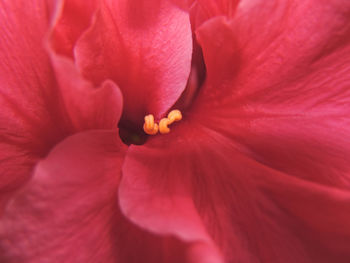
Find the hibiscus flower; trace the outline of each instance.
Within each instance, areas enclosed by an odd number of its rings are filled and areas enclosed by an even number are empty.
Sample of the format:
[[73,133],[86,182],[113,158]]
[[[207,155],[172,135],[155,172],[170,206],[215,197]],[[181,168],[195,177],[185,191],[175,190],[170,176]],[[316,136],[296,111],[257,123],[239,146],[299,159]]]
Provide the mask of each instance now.
[[[0,260],[5,263],[16,262],[233,262],[293,262],[350,262],[350,38],[350,2],[346,0],[319,1],[271,0],[212,1],[128,0],[36,0],[31,2],[0,1],[0,99],[2,108],[0,115]],[[152,133],[152,117],[159,126]]]

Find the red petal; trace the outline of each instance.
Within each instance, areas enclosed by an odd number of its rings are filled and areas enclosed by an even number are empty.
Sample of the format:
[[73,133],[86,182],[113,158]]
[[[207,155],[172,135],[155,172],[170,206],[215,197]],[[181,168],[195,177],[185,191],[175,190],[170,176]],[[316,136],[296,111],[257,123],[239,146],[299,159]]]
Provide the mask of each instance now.
[[[269,12],[265,13],[256,25],[261,31],[262,37],[255,31],[255,25],[247,22],[259,14],[255,6],[243,5],[237,20],[228,21],[222,18],[217,18],[207,22],[198,30],[198,38],[203,49],[208,71],[207,81],[191,109],[170,135],[155,138],[142,147],[134,148],[123,169],[125,178],[131,181],[142,173],[149,195],[148,200],[163,198],[173,200],[175,196],[185,196],[189,201],[191,196],[210,233],[218,244],[229,262],[348,262],[350,258],[348,248],[350,244],[349,212],[350,138],[350,121],[348,116],[350,103],[349,80],[349,20],[344,17],[346,5],[343,1],[329,3],[327,12],[316,12],[320,19],[313,20],[305,8],[314,5],[315,10],[325,8],[311,1],[290,6],[288,14],[276,9],[280,23],[273,20],[275,14],[270,3],[265,2]],[[298,30],[287,19],[289,27],[282,23],[287,15],[301,16],[303,9],[306,19],[301,19]],[[310,41],[306,41],[307,34],[299,28],[316,29],[319,22],[323,26]],[[135,207],[144,205],[138,197],[145,192],[136,193],[129,185],[130,197],[126,201],[133,203],[132,197],[140,202]],[[157,228],[157,222],[168,218],[166,214],[158,213],[153,223]],[[292,52],[304,36],[299,56]],[[275,22],[269,32],[270,19]],[[142,225],[144,221],[138,216],[138,224]],[[342,8],[335,5],[341,2],[345,4]],[[261,22],[266,28],[265,32],[260,26]],[[189,224],[195,220],[188,217]],[[275,38],[268,36],[272,31]],[[281,1],[279,8],[285,7]],[[257,11],[249,14],[248,10]],[[251,29],[256,35],[250,34]]]
[[[239,66],[241,65],[240,50],[237,45],[237,39],[239,36],[235,35],[233,30],[230,26],[227,19],[221,17],[215,18],[207,22],[196,31],[197,40],[201,47],[202,47],[207,74],[207,81],[212,87],[222,86],[228,81],[232,82],[236,77]],[[228,93],[226,89],[221,88],[220,96],[227,96]],[[212,36],[215,31],[215,40]],[[232,84],[228,88],[232,89]]]
[[167,1],[152,0],[148,2],[123,0],[124,1],[105,1],[101,6],[90,29],[81,37],[77,44],[75,51],[77,62],[85,77],[98,84],[109,78],[117,83],[122,91],[124,99],[124,119],[140,125],[143,121],[143,117],[148,113],[154,114],[158,117],[167,111],[178,98],[184,89],[189,74],[192,48],[191,37],[191,32],[188,14]]
[[[220,255],[203,225],[202,219],[199,216],[188,187],[189,171],[188,162],[194,161],[183,147],[184,151],[178,151],[173,155],[173,148],[179,141],[175,139],[174,142],[165,143],[164,139],[154,148],[147,146],[130,146],[123,168],[123,178],[121,182],[119,194],[122,211],[130,220],[145,229],[164,236],[172,235],[191,245],[188,259],[192,262],[223,262]],[[182,142],[179,146],[187,147]],[[180,156],[183,152],[187,155]],[[167,149],[163,148],[166,144]],[[170,162],[174,159],[174,163]]]
[[[258,91],[271,94],[281,93],[281,86],[287,86],[301,81],[311,73],[316,73],[324,68],[326,60],[336,61],[336,57],[332,59],[326,57],[336,52],[341,60],[347,62],[343,56],[348,54],[347,48],[350,40],[350,23],[348,17],[350,8],[349,1],[343,0],[332,1],[324,5],[316,1],[308,1],[301,3],[295,3],[291,1],[266,1],[242,1],[234,17],[230,21],[219,18],[209,21],[197,30],[197,37],[202,47],[207,67],[209,75],[226,76],[222,81],[230,89],[234,87],[233,91],[239,95],[246,95]],[[349,74],[345,74],[346,65],[342,65],[342,69],[337,71],[344,77]],[[225,89],[221,89],[221,94],[230,92]],[[215,42],[212,36],[215,31]],[[218,47],[222,48],[218,54]],[[299,90],[299,94],[306,92]],[[216,69],[217,64],[222,66]]]
[[[270,47],[252,57],[248,54],[258,51],[259,46],[243,46],[241,42],[245,38],[245,34],[235,34],[239,24],[242,15],[230,22],[218,18],[207,22],[198,31],[198,37],[202,45],[207,66],[208,74],[207,82],[196,102],[198,107],[193,113],[197,119],[206,116],[206,126],[229,136],[247,147],[254,158],[269,166],[287,173],[323,184],[346,188],[350,185],[349,167],[350,141],[349,135],[350,121],[348,114],[350,110],[350,60],[350,42],[345,30],[343,35],[339,34],[346,28],[350,29],[350,23],[342,17],[337,6],[333,3],[327,13],[315,14],[323,17],[320,23],[328,24],[314,37],[313,41],[305,42],[298,56],[290,50],[268,50]],[[293,37],[298,31],[292,27],[283,27],[284,31],[276,33],[276,40],[268,44],[275,45],[275,41],[280,41],[279,48],[283,49],[297,46],[300,40]],[[296,15],[304,9],[304,4],[293,6]],[[217,34],[214,42],[210,35],[214,29]],[[303,21],[306,28],[313,21]],[[215,49],[221,44],[223,45],[219,52]],[[277,56],[284,59],[277,63]],[[268,17],[274,17],[275,13],[271,12]],[[315,8],[324,8],[314,3]],[[232,128],[235,123],[241,128]],[[283,17],[277,9],[278,17]],[[293,17],[294,11],[287,14]],[[319,46],[313,46],[318,40]],[[300,37],[305,33],[300,30]],[[329,46],[324,45],[328,39]],[[252,6],[250,10],[256,10]],[[342,21],[342,27],[338,26]]]
[[228,18],[233,18],[235,13],[238,3],[239,5],[240,0],[218,0],[214,1],[210,0],[195,0],[192,4],[190,11],[191,17],[191,21],[194,29],[198,28],[201,24],[212,18],[219,16],[224,16]]
[[1,1],[0,6],[0,84],[0,103],[1,107],[0,116],[0,163],[0,183],[1,199],[5,191],[9,193],[29,177],[34,162],[39,158],[45,155],[52,146],[69,132],[69,127],[59,105],[58,94],[54,74],[50,65],[48,57],[43,47],[43,39],[49,28],[52,5],[47,1],[38,0],[29,2],[7,1]]
[[92,21],[92,17],[96,10],[98,5],[96,0],[60,0],[62,1],[57,1],[58,3],[56,7],[57,10],[56,15],[56,20],[54,24],[52,32],[51,31],[50,41],[53,48],[57,53],[62,55],[69,56],[73,59],[73,49],[76,42],[83,32],[88,28]]
[[0,261],[5,263],[14,262],[32,263],[43,262],[109,262],[132,263],[147,262],[151,263],[166,262],[172,263],[185,262],[186,248],[182,243],[170,237],[161,238],[139,229],[124,218],[119,211],[117,193],[120,175],[120,169],[126,148],[118,138],[117,133],[106,131],[91,131],[78,134],[68,138],[54,148],[47,158],[39,163],[32,179],[20,193],[12,199],[0,221]]
[[[199,213],[208,231],[221,249],[227,262],[333,262],[348,262],[350,258],[349,248],[350,242],[350,228],[348,223],[350,219],[350,193],[334,188],[322,186],[278,172],[255,161],[248,149],[234,141],[234,132],[224,134],[207,128],[190,117],[190,120],[185,120],[172,130],[169,135],[159,136],[149,141],[143,146],[135,146],[130,149],[123,168],[120,196],[123,211],[132,220],[141,226],[158,233],[178,235],[185,240],[198,238],[199,233],[204,233],[203,224],[195,211]],[[240,125],[231,124],[232,130],[241,129]],[[305,166],[305,172],[313,168]],[[334,167],[329,167],[331,173]]]
[[66,110],[76,130],[79,131],[89,129],[112,129],[116,130],[122,111],[122,96],[118,87],[111,81],[107,80],[102,83],[100,87],[96,88],[89,82],[82,78],[74,64],[70,59],[57,55],[51,52],[51,56],[56,73],[56,77],[58,81]]
[[191,6],[195,0],[170,0],[174,3],[181,8],[185,10],[188,10]]
[[[0,115],[0,127],[1,131],[0,140],[0,189],[1,193],[0,208],[0,215],[5,200],[13,191],[30,177],[33,166],[38,159],[44,157],[53,146],[65,137],[78,130],[87,129],[115,129],[120,118],[122,105],[120,92],[111,81],[104,82],[100,89],[93,90],[90,84],[83,80],[71,62],[52,54],[56,72],[53,71],[44,46],[44,38],[49,32],[49,19],[52,8],[45,3],[37,1],[28,6],[15,4],[2,4],[1,9],[7,11],[0,14],[4,23],[0,38],[1,55],[0,69],[1,93],[0,100],[2,107]],[[64,103],[59,92],[60,87],[63,92]],[[57,78],[61,84],[59,88],[56,82]]]
[[112,262],[114,252],[110,242],[111,221],[113,219],[115,195],[119,180],[120,168],[125,150],[124,146],[118,139],[118,135],[113,132],[87,132],[70,137],[57,145],[47,158],[39,163],[31,180],[26,186],[9,204],[0,223],[1,233],[2,262],[41,262],[47,260],[51,262],[77,262],[87,261],[94,257],[104,262]]

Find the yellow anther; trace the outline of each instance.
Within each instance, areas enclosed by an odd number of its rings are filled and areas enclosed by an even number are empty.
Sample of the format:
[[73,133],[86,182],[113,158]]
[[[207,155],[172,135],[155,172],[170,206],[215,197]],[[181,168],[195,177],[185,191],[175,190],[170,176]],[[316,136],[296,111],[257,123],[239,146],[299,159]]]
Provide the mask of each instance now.
[[178,110],[173,110],[168,114],[168,118],[163,118],[159,123],[159,130],[161,134],[166,134],[170,132],[170,129],[168,128],[168,124],[169,125],[176,121],[180,121],[182,119],[182,115],[180,111]]
[[182,115],[180,111],[178,110],[172,110],[168,115],[169,123],[167,124],[171,124],[175,121],[180,121],[182,119]]
[[157,134],[158,130],[158,126],[154,121],[154,116],[151,114],[147,115],[146,115],[144,119],[145,121],[143,128],[146,134],[153,135]]
[[170,128],[169,130],[168,125],[170,124],[170,120],[168,118],[164,118],[160,120],[159,125],[159,130],[161,134],[166,134],[170,132]]
[[160,119],[159,126],[154,122],[154,116],[151,114],[145,116],[145,122],[143,128],[146,134],[153,135],[157,134],[158,130],[162,134],[166,134],[170,132],[170,130],[167,125],[169,125],[176,121],[180,121],[182,119],[182,115],[180,111],[178,110],[173,110],[168,114],[167,118]]

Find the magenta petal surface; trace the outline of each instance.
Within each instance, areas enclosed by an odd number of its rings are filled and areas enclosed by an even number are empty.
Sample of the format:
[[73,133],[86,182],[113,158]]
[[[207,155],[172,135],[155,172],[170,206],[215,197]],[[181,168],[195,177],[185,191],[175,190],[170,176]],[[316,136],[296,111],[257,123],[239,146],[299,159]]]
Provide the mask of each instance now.
[[[193,170],[188,170],[190,162],[194,160],[187,154],[186,150],[179,152],[172,152],[174,143],[167,144],[168,151],[163,151],[162,144],[166,142],[162,139],[156,147],[144,146],[139,147],[135,146],[130,147],[123,167],[123,176],[119,191],[120,204],[124,215],[137,225],[147,230],[157,234],[166,236],[170,235],[180,239],[190,245],[187,262],[211,262],[216,263],[223,262],[221,255],[205,228],[202,220],[199,215],[191,194],[191,179],[188,177]],[[177,159],[182,153],[186,154]],[[180,143],[179,146],[185,146]]]
[[[202,48],[207,66],[213,70],[208,70],[208,75],[227,74],[232,77],[229,81],[226,77],[223,82],[231,90],[221,89],[227,95],[232,93],[236,96],[245,96],[258,92],[268,97],[277,94],[290,94],[298,89],[298,93],[310,96],[310,91],[306,90],[318,85],[307,79],[310,74],[318,74],[319,70],[331,70],[325,61],[340,59],[342,63],[338,62],[340,69],[333,68],[329,75],[340,74],[345,78],[347,67],[347,59],[343,57],[348,54],[350,25],[348,17],[350,6],[348,1],[341,0],[333,1],[322,4],[318,1],[306,1],[302,2],[288,1],[252,1],[246,0],[239,3],[235,16],[230,19],[218,18],[208,21],[198,28],[196,34]],[[291,87],[303,81],[309,84],[292,91]],[[226,64],[226,69],[221,67],[217,71],[215,67],[216,63]],[[216,54],[219,46],[226,50]],[[218,33],[215,42],[212,36],[213,32]],[[322,87],[330,88],[324,82]],[[333,89],[338,89],[337,84]],[[323,73],[322,79],[326,78]],[[321,87],[320,92],[324,92]]]
[[77,40],[85,31],[89,27],[92,22],[93,16],[97,9],[98,5],[98,0],[56,0],[56,10],[55,19],[52,30],[50,38],[50,42],[52,46],[56,53],[75,59],[74,58],[73,50]]
[[90,28],[82,36],[78,41],[75,50],[77,64],[84,76],[92,81],[97,85],[101,83],[106,79],[111,79],[120,87],[124,98],[124,108],[123,119],[138,125],[142,125],[143,117],[150,112],[158,117],[166,112],[175,102],[185,88],[190,69],[192,46],[192,36],[188,13],[176,6],[170,1],[161,1],[155,0],[147,1],[135,1],[123,0],[121,1],[102,1],[99,9]]
[[[350,192],[331,186],[325,186],[280,172],[256,161],[249,149],[224,134],[206,127],[192,118],[173,128],[171,134],[151,140],[141,147],[132,147],[129,151],[123,169],[123,177],[120,188],[121,207],[126,216],[139,225],[154,232],[179,236],[185,240],[197,239],[200,233],[209,233],[214,243],[206,243],[219,247],[227,262],[324,262],[348,262],[350,255],[347,248],[350,244],[349,211]],[[210,251],[208,248],[199,252],[204,260],[204,251]],[[232,129],[243,129],[238,125],[232,125]],[[305,166],[305,171],[313,168]],[[212,261],[219,260],[216,255]],[[334,168],[330,167],[328,173]]]
[[[202,48],[207,69],[207,78],[192,106],[184,115],[183,120],[172,127],[171,134],[151,138],[144,146],[130,148],[123,170],[120,195],[123,212],[135,223],[154,232],[193,236],[197,226],[202,226],[220,250],[227,262],[284,262],[288,263],[337,262],[345,263],[350,260],[348,248],[350,244],[349,212],[350,136],[349,106],[350,102],[349,83],[349,4],[345,1],[334,1],[321,4],[317,1],[296,2],[292,1],[241,1],[233,18],[217,17],[204,22],[196,31],[198,41]],[[147,211],[155,211],[150,216]]]
[[46,154],[53,145],[69,133],[70,127],[61,111],[59,98],[54,74],[48,57],[43,47],[43,39],[49,28],[49,24],[52,11],[52,2],[36,0],[31,2],[8,1],[1,1],[0,6],[0,100],[1,109],[0,114],[0,212],[3,195],[11,192],[29,178],[34,163],[41,157]]
[[215,17],[219,16],[223,16],[227,18],[231,18],[234,17],[237,6],[241,0],[218,0],[214,1],[210,0],[196,0],[192,2],[190,9],[191,19],[192,25],[194,30],[198,28],[202,24],[208,20]]
[[58,55],[51,51],[51,56],[56,75],[56,78],[60,89],[64,107],[73,125],[77,131],[92,129],[112,129],[117,130],[117,126],[121,116],[123,103],[122,95],[119,89],[112,80],[106,80],[98,87],[94,87],[92,83],[83,78],[74,64],[71,60],[62,56]]
[[88,261],[95,257],[94,261],[113,262],[114,256],[110,233],[116,209],[116,190],[119,182],[120,170],[125,148],[119,140],[114,132],[106,131],[97,132],[92,131],[83,133],[70,137],[55,147],[48,157],[37,165],[32,179],[21,192],[13,198],[8,206],[0,223],[1,243],[1,262],[44,262],[48,260],[52,262],[77,262]]
[[[243,29],[249,31],[240,21],[239,12],[255,11],[255,6],[237,11],[237,20],[228,21],[222,18],[215,18],[202,25],[197,32],[198,38],[203,50],[208,72],[207,82],[196,102],[197,108],[190,113],[196,118],[207,117],[203,124],[231,138],[249,149],[251,156],[264,164],[292,175],[323,184],[344,188],[348,188],[350,183],[349,166],[350,140],[349,136],[350,124],[348,113],[350,109],[350,63],[349,58],[350,44],[346,29],[350,25],[334,1],[327,12],[316,13],[324,20],[318,20],[328,24],[313,40],[318,42],[319,46],[312,41],[305,40],[300,55],[293,55],[292,50],[270,51],[271,56],[265,55],[266,50],[257,52],[255,60],[250,54],[254,47],[242,46],[241,42],[245,35]],[[299,42],[299,38],[288,38],[278,35],[279,48],[295,47]],[[285,35],[299,32],[292,27],[283,26],[280,33]],[[210,36],[211,32],[217,32],[217,38],[221,41],[212,41]],[[297,15],[299,9],[304,10],[304,4],[294,6]],[[227,43],[218,53],[216,49],[219,44]],[[303,24],[316,26],[308,20]],[[322,8],[320,5],[312,2],[315,8]],[[281,55],[277,62],[276,53]],[[302,30],[299,37],[305,36]],[[325,42],[330,44],[326,49]],[[285,18],[280,13],[279,18]],[[276,13],[271,12],[269,17]],[[259,45],[254,48],[258,51]]]
[[[152,263],[167,262],[171,263],[186,262],[188,246],[184,243],[171,237],[157,236],[141,229],[133,224],[121,214],[118,201],[118,187],[120,179],[122,161],[127,147],[121,143],[115,131],[88,131],[71,136],[56,146],[47,157],[38,164],[33,177],[27,185],[15,196],[11,200],[0,222],[0,262],[5,263],[16,263],[67,262],[74,263],[87,262],[136,263],[143,262]],[[197,244],[192,250],[196,251],[200,249],[201,244]]]

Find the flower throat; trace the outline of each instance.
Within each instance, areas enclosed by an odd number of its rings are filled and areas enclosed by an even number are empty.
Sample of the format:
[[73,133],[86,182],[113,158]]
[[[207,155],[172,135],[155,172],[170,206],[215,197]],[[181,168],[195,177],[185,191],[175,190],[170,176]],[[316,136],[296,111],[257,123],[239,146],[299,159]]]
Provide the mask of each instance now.
[[172,108],[176,110],[171,110],[167,116],[163,118],[157,123],[153,114],[149,114],[144,117],[143,122],[140,119],[140,123],[133,123],[124,118],[119,124],[119,135],[123,142],[128,145],[134,144],[135,145],[141,145],[145,143],[150,135],[162,134],[166,134],[170,132],[170,130],[168,126],[183,119],[182,113],[186,112],[190,109],[206,78],[206,69],[202,51],[195,38],[194,39],[194,44],[193,49],[191,71],[185,88],[179,99],[177,101]]

